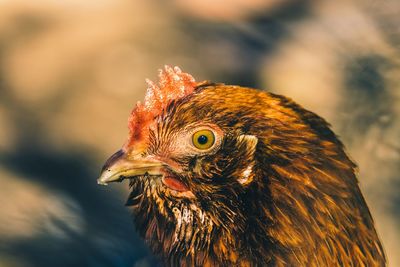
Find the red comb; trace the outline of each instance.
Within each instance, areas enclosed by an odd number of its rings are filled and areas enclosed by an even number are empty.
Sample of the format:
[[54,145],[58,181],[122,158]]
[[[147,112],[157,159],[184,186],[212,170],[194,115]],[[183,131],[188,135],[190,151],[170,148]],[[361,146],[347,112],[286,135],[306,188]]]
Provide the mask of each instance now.
[[170,101],[178,99],[190,94],[194,91],[196,84],[195,79],[190,74],[182,72],[179,67],[172,68],[166,65],[164,68],[159,70],[159,84],[157,85],[150,80],[146,79],[148,86],[145,98],[144,103],[138,102],[136,106],[133,110],[129,122],[130,133],[128,143],[130,145],[141,140],[148,135],[149,126],[156,116],[160,114]]

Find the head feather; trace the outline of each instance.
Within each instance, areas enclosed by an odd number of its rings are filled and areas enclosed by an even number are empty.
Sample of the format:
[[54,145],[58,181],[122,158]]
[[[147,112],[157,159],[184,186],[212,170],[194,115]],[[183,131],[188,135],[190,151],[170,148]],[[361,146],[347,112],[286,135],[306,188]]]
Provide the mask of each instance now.
[[129,129],[130,131],[127,145],[130,146],[144,142],[140,142],[148,135],[149,126],[153,122],[155,117],[161,114],[162,110],[165,109],[170,102],[184,97],[192,93],[197,85],[194,78],[190,74],[182,72],[180,68],[175,66],[174,68],[167,65],[164,68],[159,70],[159,81],[158,85],[148,79],[146,81],[148,86],[145,98],[144,103],[138,101],[129,118]]

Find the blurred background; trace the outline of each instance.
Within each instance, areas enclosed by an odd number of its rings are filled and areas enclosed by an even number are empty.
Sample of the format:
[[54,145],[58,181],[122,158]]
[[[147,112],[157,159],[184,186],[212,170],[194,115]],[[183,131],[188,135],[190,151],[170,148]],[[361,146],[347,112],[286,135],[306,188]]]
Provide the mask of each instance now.
[[157,70],[165,64],[177,65],[200,81],[207,80],[260,88],[288,96],[327,119],[345,144],[352,157],[359,165],[361,186],[374,217],[391,266],[400,266],[400,89],[400,0],[346,0],[340,1],[308,0],[202,0],[146,1],[132,0],[54,1],[0,0],[0,266],[12,267],[29,266],[152,266],[156,263],[135,233],[129,212],[123,205],[127,195],[127,183],[105,187],[97,186],[96,180],[103,162],[124,143],[127,133],[127,119],[136,101],[144,98],[146,77],[157,81]]

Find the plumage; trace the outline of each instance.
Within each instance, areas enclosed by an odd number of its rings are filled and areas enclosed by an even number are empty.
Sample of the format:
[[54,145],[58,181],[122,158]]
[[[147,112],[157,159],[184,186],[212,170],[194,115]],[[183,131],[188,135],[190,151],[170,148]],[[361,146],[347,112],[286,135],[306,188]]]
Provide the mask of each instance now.
[[[286,97],[251,88],[206,82],[196,83],[192,77],[176,68],[167,68],[160,73],[160,86],[150,83],[146,102],[135,107],[130,122],[130,135],[124,147],[105,164],[99,184],[129,179],[131,191],[126,204],[133,211],[136,228],[154,253],[168,266],[385,266],[384,252],[374,227],[374,222],[360,190],[356,176],[356,166],[345,152],[343,146],[324,119],[305,109]],[[192,140],[198,131],[205,131],[201,139]]]

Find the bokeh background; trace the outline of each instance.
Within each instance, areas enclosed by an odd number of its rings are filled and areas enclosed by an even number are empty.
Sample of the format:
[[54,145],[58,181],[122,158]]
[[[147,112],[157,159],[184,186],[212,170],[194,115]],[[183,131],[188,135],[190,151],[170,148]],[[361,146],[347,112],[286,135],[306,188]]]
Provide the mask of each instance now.
[[156,263],[135,233],[128,210],[123,206],[127,193],[127,184],[103,187],[96,185],[96,179],[104,160],[122,145],[127,135],[127,118],[136,101],[143,98],[146,89],[144,78],[157,79],[157,70],[165,64],[176,65],[195,76],[198,81],[207,80],[260,88],[286,95],[327,119],[342,139],[352,157],[359,165],[361,186],[374,217],[392,267],[400,265],[400,1],[396,0],[303,0],[194,0],[190,1],[130,0],[54,1],[0,0],[0,266],[12,267],[29,266],[152,266]]

